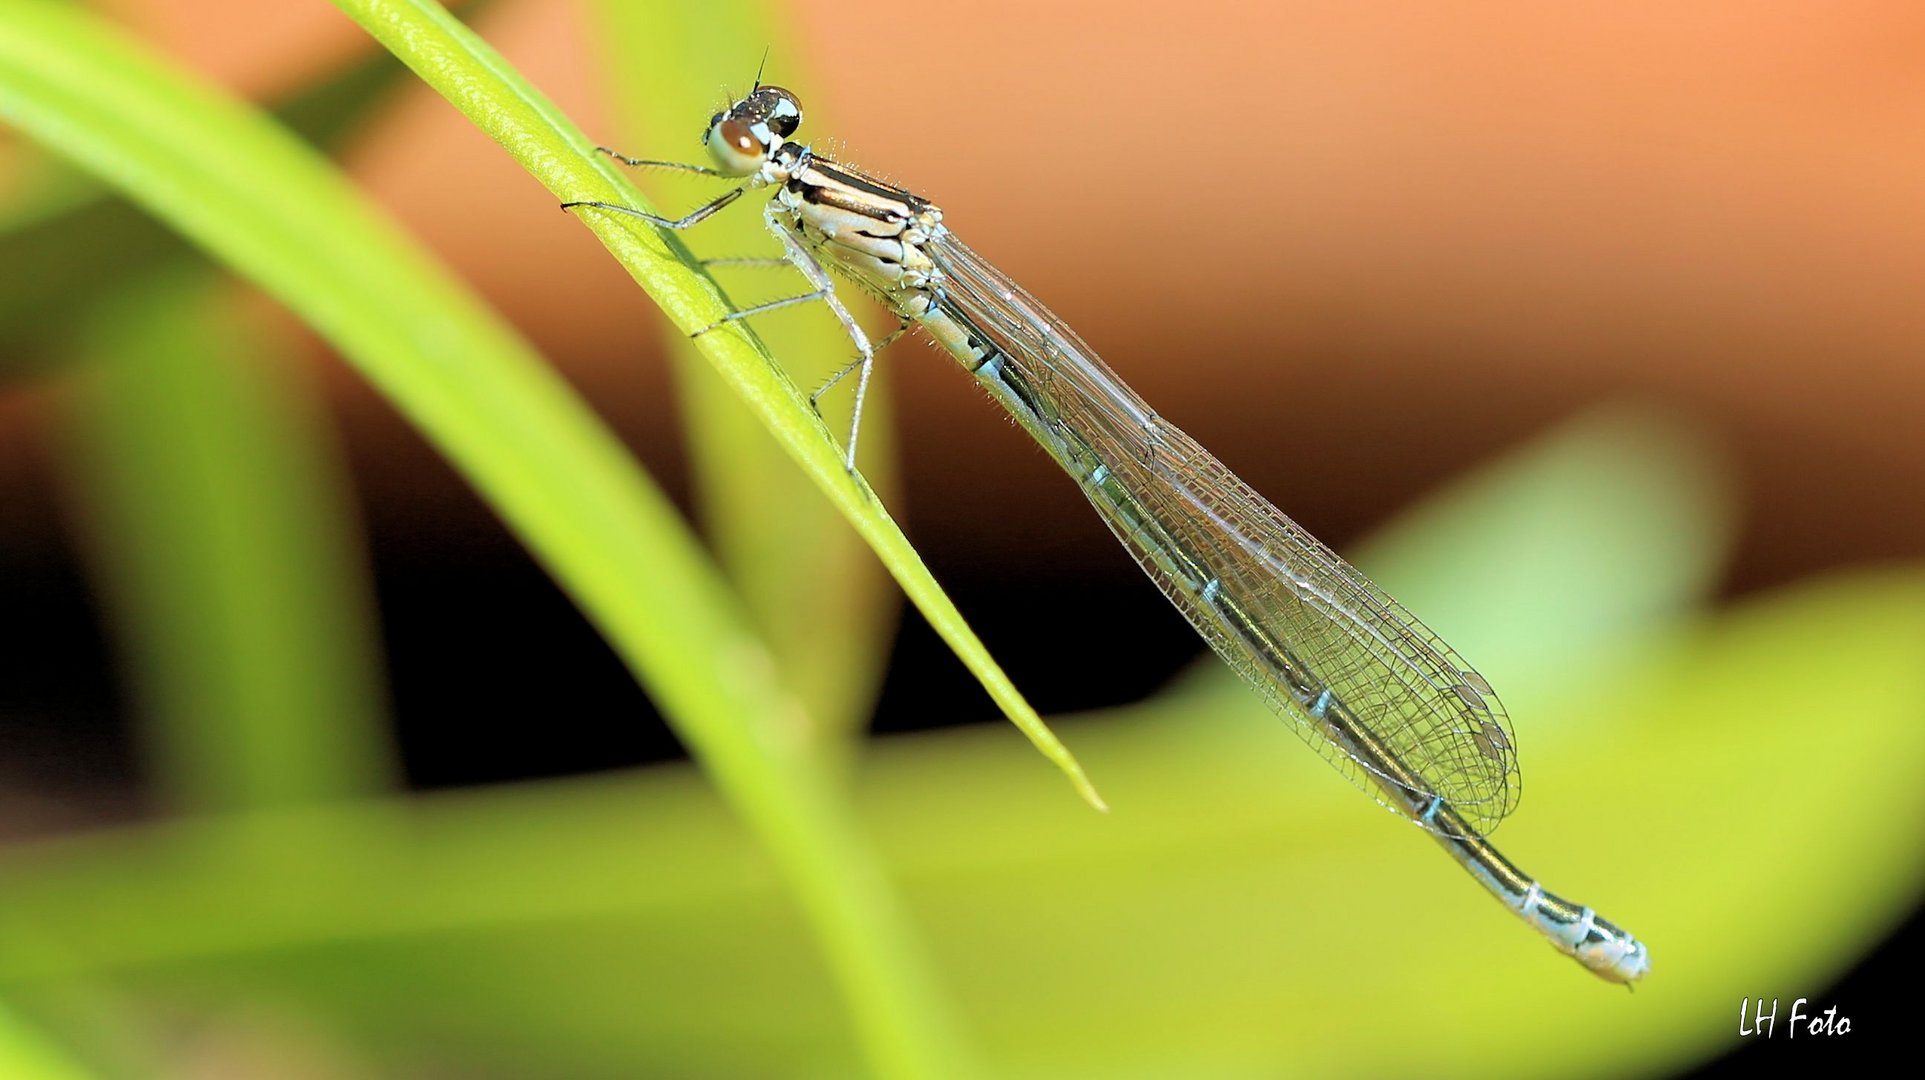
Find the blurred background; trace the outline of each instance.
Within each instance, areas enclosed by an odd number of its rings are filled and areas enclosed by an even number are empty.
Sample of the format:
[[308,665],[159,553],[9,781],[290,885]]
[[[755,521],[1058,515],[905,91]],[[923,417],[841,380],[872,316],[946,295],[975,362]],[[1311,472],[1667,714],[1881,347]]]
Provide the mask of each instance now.
[[[802,0],[706,21],[704,6],[501,0],[456,9],[587,133],[642,156],[698,160],[702,121],[756,74],[803,94],[806,141],[939,201],[957,233],[1054,307],[1147,399],[1318,536],[1357,558],[1474,661],[1511,703],[1529,797],[1499,840],[1517,861],[1650,941],[1655,973],[1635,996],[1597,986],[1513,924],[1418,835],[1376,815],[1225,678],[1058,471],[940,353],[910,341],[886,354],[873,428],[885,503],[1021,691],[1060,728],[1116,811],[1085,810],[846,535],[834,534],[834,595],[758,616],[808,625],[840,604],[796,679],[842,664],[834,702],[864,739],[854,799],[989,1075],[1272,1076],[1294,1072],[1717,1075],[1789,1055],[1833,1062],[1900,1022],[1918,947],[1925,700],[1925,318],[1925,12],[1910,4],[977,3],[920,8]],[[16,629],[0,663],[0,995],[100,1075],[407,1077],[847,1075],[862,1067],[804,923],[620,661],[456,471],[310,330],[0,123],[0,606]],[[789,528],[783,503],[732,509],[690,454],[692,382],[663,319],[597,242],[497,147],[324,1],[92,4],[173,61],[280,115],[535,344],[708,536],[737,580]],[[322,741],[287,751],[336,771],[312,791],[234,791],[206,779],[226,751],[163,715],[230,673],[167,618],[169,589],[243,573],[251,546],[190,553],[226,488],[174,492],[135,469],[226,425],[308,433],[241,483],[288,506],[284,540],[331,568],[326,589],[285,582],[288,610],[331,605],[345,631],[314,646],[368,676],[311,702]],[[348,885],[280,863],[196,862],[204,834],[244,829],[248,801],[354,822],[384,854]],[[1855,1026],[1845,1041],[1738,1038],[1743,996],[1837,1004]],[[795,310],[758,326],[779,359],[808,337],[791,377],[810,388],[838,363],[826,314]],[[715,68],[672,123],[651,112],[650,68],[665,39]],[[769,254],[752,209],[686,242],[701,257]],[[193,374],[207,357],[234,364],[251,403],[221,420],[228,384]],[[642,180],[660,206],[690,207],[714,193],[690,180]],[[248,891],[309,895],[299,918],[250,912]],[[743,270],[724,283],[745,304],[788,288]],[[800,473],[776,468],[788,500],[819,501]],[[167,558],[211,559],[192,580]]]

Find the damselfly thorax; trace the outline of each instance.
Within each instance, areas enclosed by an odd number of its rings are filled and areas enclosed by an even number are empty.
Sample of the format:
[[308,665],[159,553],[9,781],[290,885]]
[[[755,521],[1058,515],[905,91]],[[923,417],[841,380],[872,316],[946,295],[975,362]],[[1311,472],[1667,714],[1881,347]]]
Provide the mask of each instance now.
[[805,147],[773,201],[778,213],[786,214],[811,248],[828,258],[830,265],[882,300],[890,309],[913,318],[919,315],[930,300],[927,291],[937,271],[922,245],[941,228],[942,212],[933,203],[870,178],[857,171],[809,153]]

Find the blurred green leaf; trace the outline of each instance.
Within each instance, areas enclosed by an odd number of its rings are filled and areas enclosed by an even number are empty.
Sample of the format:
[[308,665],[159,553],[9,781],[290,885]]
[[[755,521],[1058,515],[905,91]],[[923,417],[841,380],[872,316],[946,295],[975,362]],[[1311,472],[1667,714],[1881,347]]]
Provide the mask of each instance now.
[[79,349],[91,359],[70,404],[72,455],[92,541],[158,753],[160,786],[177,808],[205,813],[376,793],[393,783],[373,610],[347,491],[302,372],[288,357],[271,357],[214,300],[211,275],[183,272],[91,309]]
[[[807,406],[803,395],[739,322],[697,337],[697,346],[878,555],[910,599],[1031,743],[1064,773],[1088,803],[1102,809],[1102,801],[1075,760],[1018,693],[964,621],[865,482],[846,471],[835,438]],[[512,155],[562,201],[591,200],[644,208],[648,205],[617,168],[490,48],[430,0],[335,0],[346,11]],[[711,279],[700,272],[676,236],[622,215],[585,211],[578,215],[678,327],[689,334],[716,324],[728,312]]]
[[1568,685],[1568,668],[1703,603],[1723,568],[1734,529],[1732,488],[1717,456],[1683,419],[1651,408],[1617,405],[1593,410],[1555,428],[1401,513],[1355,552],[1355,562],[1467,656],[1500,691],[1534,672]]
[[[669,506],[562,382],[499,320],[383,220],[319,156],[256,113],[172,70],[82,12],[31,0],[0,1],[0,115],[116,186],[273,294],[322,332],[462,470],[610,640],[784,871],[851,1003],[856,1026],[882,1072],[937,1075],[960,1067],[931,981],[845,807],[817,764],[789,733],[799,711],[773,682],[770,658],[741,620],[735,601]],[[440,8],[377,8],[403,21],[384,25],[391,46],[413,41],[410,58],[438,57],[441,74],[486,91],[495,120],[523,124],[541,112],[473,52],[440,53],[459,29]],[[573,181],[598,176],[572,147],[557,159],[553,134],[531,135],[515,145]],[[320,840],[289,847],[314,874],[326,867]]]
[[10,1011],[0,1007],[0,1074],[16,1080],[81,1080],[92,1075],[20,1022]]
[[[1526,1076],[1675,1069],[1731,1046],[1735,1002],[1766,987],[1822,987],[1888,930],[1925,889],[1925,793],[1915,783],[1925,705],[1925,569],[1848,576],[1783,592],[1672,635],[1673,649],[1626,669],[1609,693],[1568,703],[1552,722],[1597,734],[1533,756],[1534,810],[1506,826],[1505,848],[1551,887],[1597,906],[1651,943],[1655,972],[1634,996],[1600,982],[1546,946],[1414,830],[1377,809],[1279,731],[1261,705],[1207,712],[1178,699],[1070,722],[1121,794],[1115,815],[1096,819],[1063,805],[1013,746],[980,728],[885,741],[865,773],[864,804],[985,1039],[998,1076],[1270,1076],[1280,1072]],[[435,797],[416,810],[367,808],[405,823],[396,849],[356,849],[308,895],[231,876],[193,852],[222,849],[203,825],[91,837],[12,853],[0,867],[23,886],[0,898],[0,922],[38,928],[71,945],[69,964],[147,985],[291,995],[391,1042],[431,1029],[482,1059],[579,1077],[655,1074],[837,1076],[852,1068],[801,933],[774,901],[774,878],[691,771],[665,767],[634,775]],[[43,963],[0,971],[17,991],[66,970]],[[1830,726],[1815,739],[1810,707],[1821,696]],[[310,815],[280,819],[292,837]],[[635,830],[636,811],[661,828]]]
[[[892,633],[898,602],[858,537],[845,526],[836,507],[821,497],[735,389],[698,355],[686,332],[667,326],[691,449],[698,504],[716,554],[777,659],[784,683],[804,702],[829,751],[846,754],[867,721]],[[759,41],[793,42],[782,6],[749,0],[686,5],[640,5],[621,0],[599,0],[589,6],[599,25],[594,35],[622,117],[629,156],[677,159],[699,147],[692,133],[720,105],[715,88],[730,83],[745,91],[759,59]],[[774,317],[785,368],[805,377],[824,378],[853,356],[853,346],[826,310],[818,304],[792,318]],[[707,222],[692,240],[709,258],[769,254],[777,249],[754,206],[739,206]],[[864,478],[886,494],[895,450],[886,390],[880,378],[869,391],[861,444]],[[802,290],[800,275],[756,268],[733,271],[734,289]],[[811,118],[819,115],[801,57],[786,47],[773,61],[782,82],[809,100]],[[706,200],[725,189],[713,180],[667,187]],[[830,410],[847,402],[848,383],[823,403]],[[831,411],[832,425],[847,414]]]
[[[32,274],[10,274],[0,279],[0,343],[55,336],[62,338],[86,317],[87,309],[119,283],[132,287],[191,250],[178,235],[121,198],[113,189],[49,154],[22,154],[18,165],[32,176],[20,185],[22,192],[0,206],[0,265],[35,267]],[[314,87],[301,90],[276,106],[275,112],[294,132],[323,147],[337,143],[386,99],[408,73],[391,55],[379,50]],[[46,360],[61,354],[58,348],[0,350],[14,364],[20,356]]]
[[[1495,520],[1494,544],[1538,536],[1546,563],[1607,580],[1633,566],[1674,584],[1627,603],[1605,589],[1571,591],[1597,599],[1564,616],[1567,648],[1534,654],[1561,671],[1573,655],[1634,634],[1647,648],[1613,649],[1612,679],[1547,701],[1533,722],[1574,734],[1527,747],[1534,798],[1505,832],[1504,845],[1552,887],[1599,906],[1652,944],[1656,971],[1636,996],[1616,993],[1549,949],[1410,829],[1378,811],[1285,735],[1250,693],[1191,692],[1073,723],[1124,797],[1117,815],[1094,821],[1058,805],[1010,746],[976,730],[885,742],[864,786],[874,818],[996,1054],[997,1075],[1269,1076],[1279,1070],[1523,1074],[1675,1067],[1728,1048],[1732,1002],[1765,986],[1821,986],[1866,949],[1925,892],[1925,799],[1909,776],[1925,740],[1916,718],[1925,707],[1925,570],[1863,575],[1788,591],[1696,625],[1662,611],[1688,606],[1716,558],[1718,489],[1677,479],[1710,475],[1683,438],[1666,454],[1613,455],[1610,445],[1652,446],[1648,419],[1587,419],[1452,489],[1383,543],[1417,552],[1459,499]],[[387,1002],[362,996],[383,971],[447,970],[440,989],[474,1025],[463,1034],[503,1060],[567,1065],[572,1076],[623,1075],[623,1070],[828,1076],[848,1063],[822,1035],[834,1012],[802,1002],[812,971],[794,931],[769,904],[769,879],[690,775],[665,768],[642,775],[437,801],[416,839],[412,878],[389,886],[415,906],[397,915],[386,889],[344,889],[329,906],[350,919],[318,926],[310,913],[254,911],[222,923],[253,928],[246,940],[193,941],[153,954],[154,932],[90,938],[116,962],[310,993],[315,982],[351,987],[327,1000],[358,1024],[378,1028]],[[1530,519],[1556,506],[1554,480],[1598,486],[1604,508],[1643,507],[1640,530],[1568,530],[1554,544]],[[647,799],[653,876],[611,873],[626,798]],[[189,927],[204,881],[165,887],[151,867],[134,871],[166,926]],[[639,967],[665,988],[638,1024],[628,974]],[[68,867],[131,873],[102,847],[67,849]],[[1825,739],[1813,740],[1809,701],[1816,686],[1832,719]],[[1386,983],[1424,1009],[1383,1009]],[[46,915],[0,907],[0,917],[34,925]],[[520,972],[506,990],[479,972]],[[741,1040],[741,1016],[753,1016],[758,1040]],[[346,880],[387,881],[374,866]],[[507,869],[517,888],[486,888]],[[56,895],[90,892],[71,877]]]
[[[1731,543],[1734,495],[1719,458],[1683,419],[1649,408],[1616,404],[1587,412],[1438,490],[1379,529],[1350,557],[1361,568],[1461,653],[1494,685],[1509,709],[1522,745],[1527,791],[1531,786],[1533,753],[1552,740],[1575,736],[1552,721],[1564,702],[1614,680],[1617,668],[1662,643],[1661,629],[1701,607],[1723,565]],[[1176,692],[1242,702],[1248,691],[1234,674],[1210,657],[1197,665]]]

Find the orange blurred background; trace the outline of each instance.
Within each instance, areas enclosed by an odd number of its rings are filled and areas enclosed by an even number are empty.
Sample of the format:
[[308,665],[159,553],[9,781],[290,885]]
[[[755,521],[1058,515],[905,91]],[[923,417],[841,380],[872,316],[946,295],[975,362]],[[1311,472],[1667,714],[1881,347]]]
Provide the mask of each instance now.
[[[1157,408],[1336,548],[1429,488],[1595,402],[1626,399],[1670,405],[1707,429],[1735,463],[1745,514],[1726,595],[1740,595],[1836,566],[1925,555],[1925,306],[1925,9],[1910,3],[1628,5],[979,2],[916,7],[798,0],[800,40],[742,41],[743,84],[767,44],[769,81],[781,83],[788,57],[806,57],[815,92],[801,137],[938,201],[958,234],[1045,300]],[[354,178],[513,321],[580,388],[678,498],[686,496],[677,408],[657,314],[593,238],[497,147],[424,87],[413,87],[344,152]],[[1019,657],[1028,594],[1123,591],[1119,610],[1166,634],[1169,614],[1051,464],[936,352],[904,344],[886,356],[904,473],[890,508],[1026,691],[1045,675]],[[410,573],[438,580],[407,631],[418,642],[474,618],[506,643],[582,629],[565,602],[445,610],[447,598],[482,580],[545,596],[538,571],[464,484],[380,398],[309,338],[346,442],[388,600]],[[270,100],[372,51],[366,36],[322,0],[114,0],[105,6],[167,50],[249,96]],[[35,597],[63,605],[82,595],[46,445],[49,398],[30,378],[0,386],[0,575],[49,582]],[[478,29],[589,133],[612,128],[584,15],[566,0],[510,0],[490,5]],[[74,813],[124,813],[114,783],[100,784],[87,811],[43,807],[11,828],[50,830]],[[694,161],[701,115],[628,151]],[[562,772],[647,756],[651,749],[623,743],[528,767]],[[401,714],[419,685],[406,636],[388,625]],[[21,778],[25,788],[93,784],[84,767]],[[1034,689],[1045,710],[1092,704],[1073,687]],[[112,692],[94,685],[73,706],[76,717],[110,708]],[[1187,637],[1169,637],[1165,673],[1200,651]],[[418,767],[421,784],[484,778]]]
[[[1339,544],[1440,479],[1592,401],[1625,397],[1674,403],[1714,430],[1740,464],[1749,514],[1731,587],[1745,591],[1824,567],[1925,551],[1925,444],[1913,427],[1925,390],[1925,69],[1925,12],[1910,4],[1621,6],[1616,5],[1048,4],[987,0],[905,19],[881,61],[872,37],[840,32],[871,5],[805,0],[799,42],[743,42],[744,80],[766,43],[773,82],[793,49],[827,90],[802,135],[941,202],[953,228],[1051,304],[1153,403],[1312,529]],[[538,185],[431,93],[418,88],[346,156],[355,175],[567,371],[671,485],[679,470],[675,419],[653,311],[587,234],[560,217]],[[907,473],[900,513],[932,558],[993,562],[1040,550],[1068,565],[1110,542],[1034,451],[937,355],[910,345],[892,355]],[[257,96],[284,90],[371,46],[320,0],[270,5],[208,0],[183,5],[114,1],[129,23],[222,81]],[[487,529],[484,512],[381,403],[342,372],[335,393],[375,518],[409,517],[407,533]],[[582,16],[568,2],[500,3],[482,24],[488,38],[590,132],[605,126]],[[21,442],[33,407],[11,394],[0,464],[10,505],[39,484]],[[636,151],[693,158],[701,116]]]

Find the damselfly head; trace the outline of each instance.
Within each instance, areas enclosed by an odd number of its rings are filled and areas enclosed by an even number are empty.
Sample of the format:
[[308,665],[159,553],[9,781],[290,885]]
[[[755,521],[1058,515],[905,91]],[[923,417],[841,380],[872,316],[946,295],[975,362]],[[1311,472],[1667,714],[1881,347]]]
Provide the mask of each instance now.
[[779,86],[758,87],[727,110],[714,115],[703,137],[704,144],[719,168],[728,175],[745,176],[755,173],[786,138],[795,132],[802,120],[801,108],[795,95]]

